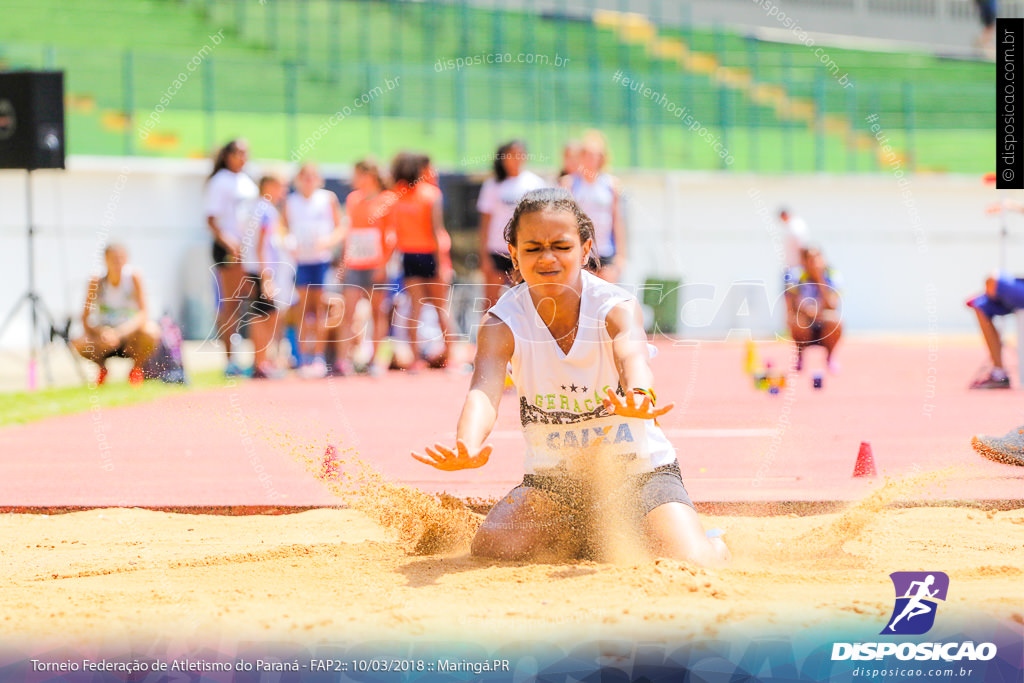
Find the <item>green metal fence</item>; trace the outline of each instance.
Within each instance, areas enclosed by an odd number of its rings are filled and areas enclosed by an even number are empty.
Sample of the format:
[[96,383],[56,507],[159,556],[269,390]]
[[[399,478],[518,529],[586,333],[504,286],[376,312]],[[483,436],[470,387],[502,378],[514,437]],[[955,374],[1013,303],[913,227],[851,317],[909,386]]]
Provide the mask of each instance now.
[[[616,166],[731,170],[744,172],[875,171],[895,161],[914,170],[988,171],[994,138],[994,89],[987,65],[927,57],[827,49],[828,63],[806,45],[767,43],[724,30],[661,24],[658,19],[579,12],[574,16],[475,8],[464,1],[446,3],[348,0],[195,0],[181,3],[180,12],[206,29],[186,46],[35,44],[0,42],[0,57],[6,66],[62,68],[67,72],[70,153],[204,156],[221,141],[240,134],[249,138],[258,157],[348,162],[367,152],[386,158],[400,148],[425,148],[442,164],[481,169],[498,142],[511,137],[527,138],[540,166],[557,166],[560,145],[586,128],[597,127],[607,134]],[[876,138],[884,138],[899,154],[885,157]]]

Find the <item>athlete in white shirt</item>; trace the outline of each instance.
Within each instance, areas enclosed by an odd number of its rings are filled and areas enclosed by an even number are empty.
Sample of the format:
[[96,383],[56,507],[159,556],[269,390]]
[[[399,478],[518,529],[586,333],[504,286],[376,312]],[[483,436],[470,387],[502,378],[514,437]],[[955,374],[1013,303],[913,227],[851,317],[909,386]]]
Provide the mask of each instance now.
[[494,167],[494,176],[483,183],[477,203],[477,208],[480,215],[480,266],[485,282],[485,296],[488,300],[487,308],[496,303],[502,292],[502,288],[508,284],[511,264],[504,236],[504,230],[522,196],[529,191],[547,186],[546,182],[535,174],[522,168],[527,157],[525,144],[520,141],[511,141],[500,146],[495,154]]
[[[439,443],[412,457],[441,470],[460,470],[485,466],[493,447],[485,442],[495,423],[508,364],[517,389],[526,448],[526,475],[523,482],[493,507],[473,541],[472,554],[503,559],[524,559],[578,553],[590,543],[605,541],[590,534],[581,539],[572,531],[608,521],[610,502],[622,502],[619,513],[654,554],[711,566],[727,562],[730,554],[720,538],[707,538],[682,482],[674,450],[654,420],[672,409],[672,403],[656,408],[640,307],[629,293],[583,270],[594,267],[594,225],[567,191],[553,188],[530,191],[520,202],[507,231],[511,258],[523,282],[506,292],[485,318],[480,331],[473,379],[458,424],[455,448]],[[600,476],[610,470],[619,475],[612,481]]]
[[627,237],[621,209],[621,194],[618,180],[603,171],[608,161],[607,145],[604,136],[600,132],[592,130],[585,133],[577,171],[561,179],[561,186],[571,192],[576,201],[594,224],[595,236],[595,249],[601,261],[596,275],[610,282],[618,281],[627,262]]
[[226,375],[233,376],[244,373],[233,359],[232,336],[237,332],[243,298],[240,288],[245,274],[241,264],[241,226],[251,213],[258,195],[256,184],[243,171],[249,152],[248,144],[243,138],[230,141],[220,149],[214,162],[214,168],[206,183],[204,205],[207,222],[213,236],[212,256],[218,278],[217,335],[224,345],[227,358]]
[[294,180],[296,190],[287,197],[282,215],[296,262],[295,285],[298,295],[298,301],[291,315],[297,322],[303,365],[299,372],[306,378],[323,378],[328,372],[324,358],[327,334],[326,324],[327,306],[323,298],[323,289],[334,251],[343,242],[344,232],[340,203],[334,192],[324,189],[322,176],[315,164],[306,163],[300,169]]

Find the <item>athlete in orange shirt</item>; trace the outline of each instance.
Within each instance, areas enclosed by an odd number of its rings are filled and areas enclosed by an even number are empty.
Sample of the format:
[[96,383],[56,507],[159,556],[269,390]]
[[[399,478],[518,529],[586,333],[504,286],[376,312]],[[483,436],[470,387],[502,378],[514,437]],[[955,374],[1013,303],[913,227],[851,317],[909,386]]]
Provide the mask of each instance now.
[[386,295],[387,279],[386,266],[395,248],[395,235],[391,212],[397,200],[397,196],[386,188],[377,164],[373,159],[362,159],[355,164],[352,184],[355,189],[345,198],[346,211],[349,221],[349,230],[344,253],[344,308],[342,344],[340,355],[342,366],[346,372],[351,368],[351,357],[357,335],[354,316],[357,304],[363,298],[369,299],[372,313],[373,334],[372,338],[374,353],[369,370],[372,375],[382,374],[376,358],[380,343],[387,334],[388,324],[386,313],[382,308]]
[[409,320],[401,321],[408,327],[410,344],[416,359],[411,369],[418,370],[426,366],[420,354],[417,336],[421,309],[425,302],[436,306],[447,355],[450,350],[449,334],[448,293],[440,267],[442,260],[441,245],[450,243],[450,238],[444,227],[441,190],[428,179],[432,172],[428,157],[409,153],[399,153],[392,162],[392,176],[395,183],[393,190],[397,199],[391,211],[391,217],[396,233],[396,247],[402,254],[405,294],[410,297],[411,309]]

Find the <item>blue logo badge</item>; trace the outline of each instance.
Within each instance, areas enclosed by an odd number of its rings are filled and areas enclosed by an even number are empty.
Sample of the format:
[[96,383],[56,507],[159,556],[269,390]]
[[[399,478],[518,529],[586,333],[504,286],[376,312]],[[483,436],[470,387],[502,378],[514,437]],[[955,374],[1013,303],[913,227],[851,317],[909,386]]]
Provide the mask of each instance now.
[[949,578],[944,572],[895,572],[889,575],[894,585],[896,598],[892,616],[880,635],[922,635],[933,627],[938,605],[937,600],[946,600],[949,584]]

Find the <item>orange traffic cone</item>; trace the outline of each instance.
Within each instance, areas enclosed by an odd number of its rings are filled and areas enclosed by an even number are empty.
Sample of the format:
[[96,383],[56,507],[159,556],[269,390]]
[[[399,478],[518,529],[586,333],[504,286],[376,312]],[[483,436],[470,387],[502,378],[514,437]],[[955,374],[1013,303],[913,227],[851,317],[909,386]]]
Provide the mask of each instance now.
[[861,442],[853,473],[853,477],[876,477],[877,473],[871,447],[868,442]]

